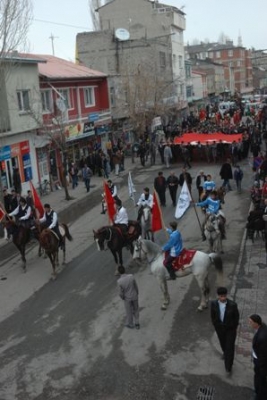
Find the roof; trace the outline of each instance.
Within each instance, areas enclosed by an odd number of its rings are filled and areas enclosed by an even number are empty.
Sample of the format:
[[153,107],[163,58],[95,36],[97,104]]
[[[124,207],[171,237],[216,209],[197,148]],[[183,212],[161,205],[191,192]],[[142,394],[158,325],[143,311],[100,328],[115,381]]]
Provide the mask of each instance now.
[[201,42],[200,44],[194,45],[187,45],[186,50],[187,50],[189,54],[201,52],[206,52],[220,50],[226,49],[225,50],[229,49],[240,48],[245,49],[245,47],[241,46],[235,46],[232,41],[229,41],[224,44],[216,42],[214,43],[205,43]]
[[[185,15],[185,13],[181,10],[174,6],[165,4],[163,3],[159,3],[154,0],[143,0],[150,3],[154,5],[156,9],[157,8],[171,8],[172,10],[177,12],[181,14],[181,15]],[[101,6],[96,9],[96,11],[110,5],[112,3],[117,0],[110,0]]]
[[25,63],[34,63],[32,64],[41,63],[45,63],[46,61],[38,56],[36,56],[32,54],[22,53],[17,52],[19,51],[13,51],[11,52],[2,54],[1,57],[1,59],[8,62]]
[[87,78],[93,78],[106,77],[106,74],[86,67],[81,65],[76,64],[73,62],[69,61],[50,55],[31,55],[46,61],[45,63],[38,64],[39,75],[52,79],[64,79]]

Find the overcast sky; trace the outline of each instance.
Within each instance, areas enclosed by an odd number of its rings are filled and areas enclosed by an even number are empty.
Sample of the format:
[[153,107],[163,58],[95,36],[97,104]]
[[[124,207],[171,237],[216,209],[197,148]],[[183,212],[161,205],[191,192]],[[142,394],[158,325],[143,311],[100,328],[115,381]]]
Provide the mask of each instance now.
[[[170,0],[162,3],[176,6],[183,9],[186,14],[186,30],[184,34],[185,44],[196,39],[204,41],[208,39],[211,41],[217,41],[221,32],[228,36],[237,44],[238,35],[241,34],[243,45],[248,48],[254,47],[258,49],[267,49],[267,25],[266,20],[267,0],[256,0],[252,1],[246,0]],[[74,60],[75,56],[75,38],[77,33],[92,30],[88,0],[32,0],[34,5],[34,20],[30,29],[29,36],[29,49],[31,53],[48,54],[52,54],[51,34],[55,37],[54,41],[55,55],[70,60]],[[49,23],[51,22],[75,26],[65,26]],[[40,20],[49,22],[42,22]]]

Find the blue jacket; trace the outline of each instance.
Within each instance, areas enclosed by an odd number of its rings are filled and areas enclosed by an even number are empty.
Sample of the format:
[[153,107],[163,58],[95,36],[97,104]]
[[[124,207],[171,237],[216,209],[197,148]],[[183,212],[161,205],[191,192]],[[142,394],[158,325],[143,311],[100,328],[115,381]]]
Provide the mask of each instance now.
[[215,189],[216,185],[215,185],[214,181],[205,181],[203,185],[203,188],[206,192],[206,190],[211,191]]
[[182,239],[180,232],[176,230],[174,231],[168,228],[167,231],[170,235],[170,237],[167,243],[163,246],[162,250],[165,251],[170,251],[170,255],[174,257],[177,257],[181,252],[183,248],[183,244]]
[[201,202],[199,202],[195,205],[202,207],[208,206],[207,207],[207,213],[213,214],[217,214],[220,208],[220,200],[214,200],[209,197],[207,199]]

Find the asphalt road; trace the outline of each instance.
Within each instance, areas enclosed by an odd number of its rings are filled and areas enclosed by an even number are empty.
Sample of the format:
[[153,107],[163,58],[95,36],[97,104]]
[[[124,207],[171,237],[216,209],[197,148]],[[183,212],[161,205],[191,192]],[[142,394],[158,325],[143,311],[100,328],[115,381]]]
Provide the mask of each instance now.
[[[64,400],[86,399],[91,400],[190,400],[197,399],[197,393],[203,386],[214,392],[213,397],[202,397],[201,400],[223,400],[228,399],[243,400],[251,395],[251,383],[241,364],[237,362],[231,379],[225,376],[217,341],[210,323],[209,312],[196,313],[200,295],[196,283],[190,276],[169,283],[171,298],[171,304],[166,312],[160,310],[161,296],[156,280],[152,277],[149,270],[131,262],[129,254],[124,251],[124,259],[129,271],[134,273],[140,289],[140,331],[124,329],[124,307],[118,296],[112,256],[110,252],[97,252],[92,240],[92,229],[104,225],[105,220],[99,214],[99,205],[86,214],[71,227],[75,242],[68,247],[70,263],[61,271],[56,282],[50,282],[48,260],[37,260],[34,254],[29,261],[29,272],[23,275],[13,258],[9,267],[12,271],[5,283],[0,299],[1,303],[0,344],[0,400],[43,400],[47,399]],[[227,194],[224,209],[227,219],[227,239],[224,243],[225,284],[230,288],[235,269],[249,205],[248,191],[239,195],[234,191]],[[207,251],[207,244],[202,242],[197,220],[192,206],[178,223],[187,247]],[[132,176],[139,191],[145,185],[151,186],[157,173],[147,170]],[[174,210],[169,201],[163,213],[166,224],[173,219]],[[133,218],[135,211],[127,197],[127,187],[122,187],[121,195]],[[218,176],[219,166],[207,166],[205,172],[211,171],[216,181],[220,182]],[[211,297],[215,294],[215,273],[211,273]],[[165,242],[165,234],[161,232],[155,236],[158,243]],[[191,175],[195,176],[199,168],[194,168]],[[248,172],[245,183],[247,187],[250,178]],[[249,166],[244,163],[244,169],[249,170]]]

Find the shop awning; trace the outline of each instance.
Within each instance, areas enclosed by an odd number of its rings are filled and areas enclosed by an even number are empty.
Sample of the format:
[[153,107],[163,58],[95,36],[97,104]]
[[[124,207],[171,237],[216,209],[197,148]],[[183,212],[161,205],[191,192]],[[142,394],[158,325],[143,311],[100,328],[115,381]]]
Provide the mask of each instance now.
[[208,134],[200,133],[190,133],[186,134],[182,135],[184,136],[174,138],[174,144],[188,144],[195,145],[199,142],[203,145],[207,144],[207,143],[211,144],[215,141],[217,143],[221,141],[224,143],[232,144],[235,141],[242,140],[242,134],[232,134],[212,133]]

